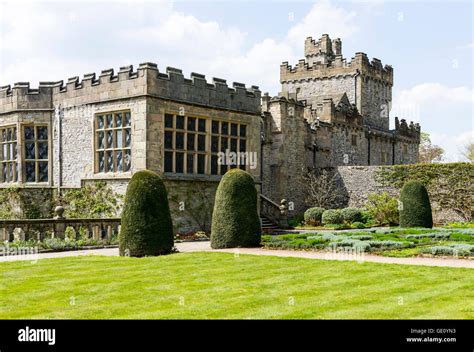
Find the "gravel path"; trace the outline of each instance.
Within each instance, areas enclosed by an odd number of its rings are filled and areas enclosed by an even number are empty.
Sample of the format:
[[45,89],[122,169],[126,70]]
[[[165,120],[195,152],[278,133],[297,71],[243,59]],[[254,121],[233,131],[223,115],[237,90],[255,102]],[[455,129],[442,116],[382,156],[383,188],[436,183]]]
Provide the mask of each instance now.
[[[209,241],[201,241],[199,242],[191,242],[177,243],[176,246],[180,252],[219,252],[234,253],[234,255],[244,254],[273,256],[282,257],[292,257],[312,259],[335,260],[350,260],[360,262],[370,262],[396,264],[451,267],[474,268],[474,260],[446,258],[398,258],[377,256],[368,254],[354,255],[339,253],[303,251],[279,250],[271,250],[259,248],[239,248],[231,249],[211,250]],[[118,256],[118,248],[107,248],[102,249],[71,251],[21,256],[4,256],[0,257],[0,262],[23,260],[34,261],[40,259],[90,255],[113,256]]]

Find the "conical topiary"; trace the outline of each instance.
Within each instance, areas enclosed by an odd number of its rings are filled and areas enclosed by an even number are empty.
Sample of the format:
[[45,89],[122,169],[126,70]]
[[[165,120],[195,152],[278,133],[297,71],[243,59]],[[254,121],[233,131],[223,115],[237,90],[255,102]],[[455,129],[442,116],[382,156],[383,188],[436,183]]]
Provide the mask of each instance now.
[[149,171],[140,171],[134,174],[128,185],[125,198],[121,221],[121,229],[119,237],[119,247],[120,255],[137,257],[158,255],[170,253],[174,245],[173,228],[169,207],[166,188],[162,180],[156,173]]
[[408,181],[403,187],[400,194],[400,203],[399,220],[400,227],[420,227],[431,228],[433,227],[432,212],[428,193],[424,185],[415,181]]
[[230,169],[222,178],[217,189],[212,219],[211,236],[211,247],[215,249],[220,248],[247,247],[254,247],[260,245],[261,237],[261,232],[260,219],[257,210],[257,193],[252,176],[245,171],[238,169]]

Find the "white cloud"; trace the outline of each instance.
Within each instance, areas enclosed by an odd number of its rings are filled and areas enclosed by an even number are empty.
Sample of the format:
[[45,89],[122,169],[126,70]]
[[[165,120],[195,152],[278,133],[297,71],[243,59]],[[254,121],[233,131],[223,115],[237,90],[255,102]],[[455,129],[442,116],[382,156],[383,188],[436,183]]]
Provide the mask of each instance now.
[[350,12],[340,7],[335,6],[326,0],[321,0],[315,4],[301,22],[297,24],[289,30],[286,39],[290,43],[296,43],[300,44],[307,36],[315,35],[318,36],[324,33],[331,34],[329,36],[345,38],[354,34],[358,28],[356,24],[356,12],[352,11]]
[[445,151],[445,162],[465,161],[465,159],[462,155],[463,150],[466,145],[470,142],[474,142],[474,130],[464,132],[457,135],[451,135],[444,133],[431,133],[430,138],[433,144],[441,146]]
[[424,103],[453,103],[474,102],[474,91],[468,87],[464,86],[458,87],[451,87],[438,83],[423,83],[406,90],[401,91],[398,97],[401,103],[423,104]]

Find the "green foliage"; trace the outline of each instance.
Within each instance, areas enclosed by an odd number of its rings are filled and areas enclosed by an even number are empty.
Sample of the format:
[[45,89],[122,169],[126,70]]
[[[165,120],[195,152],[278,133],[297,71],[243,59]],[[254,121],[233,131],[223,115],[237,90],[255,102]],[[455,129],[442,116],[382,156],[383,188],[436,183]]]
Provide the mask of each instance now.
[[356,221],[351,224],[351,228],[358,229],[364,229],[366,227],[364,223]]
[[317,226],[321,225],[322,215],[324,213],[325,209],[320,207],[313,207],[308,209],[307,209],[304,214],[304,218],[305,224],[311,225],[313,226]]
[[331,224],[342,224],[343,222],[343,218],[340,210],[336,209],[328,209],[323,212],[322,217],[322,222],[324,225]]
[[121,231],[119,237],[119,243],[120,255],[126,255],[137,257],[166,254],[171,252],[174,244],[173,230],[173,226],[168,203],[167,192],[164,184],[160,177],[155,173],[150,171],[139,171],[134,174],[128,185],[121,220]]
[[92,218],[115,217],[120,209],[120,201],[122,200],[122,196],[115,193],[104,181],[97,181],[92,184],[88,184],[81,188],[66,190],[56,201],[57,204],[61,204],[65,209],[65,217],[70,218]]
[[435,246],[427,248],[422,249],[422,253],[429,253],[433,255],[437,255],[458,256],[474,256],[474,245],[466,244],[451,244],[453,245],[439,246]]
[[398,204],[397,199],[392,197],[386,192],[380,193],[372,193],[368,195],[368,200],[365,207],[370,218],[374,219],[375,222],[380,225],[398,224],[399,213],[398,208]]
[[402,209],[400,211],[400,227],[419,227],[432,228],[433,226],[432,214],[429,196],[425,186],[419,182],[415,181],[408,181],[403,187],[400,194],[400,201],[402,205]]
[[49,197],[48,190],[36,189],[28,189],[12,186],[4,189],[0,189],[0,219],[37,219],[42,217],[41,209],[40,206],[44,206],[44,204],[39,204],[38,200],[31,193],[39,194],[41,199],[48,199]]
[[362,211],[357,208],[349,207],[340,210],[343,220],[348,223],[361,222],[363,219],[362,215]]
[[431,201],[435,203],[443,209],[451,209],[463,217],[466,221],[470,221],[473,216],[474,192],[474,182],[472,182],[474,175],[474,164],[470,163],[444,163],[442,164],[426,164],[404,165],[397,165],[380,168],[375,175],[376,180],[382,184],[401,189],[403,185],[409,181],[419,181],[427,188]]
[[302,215],[301,213],[295,215],[289,219],[288,218],[288,223],[290,227],[294,227],[301,226],[304,220],[304,212]]
[[230,169],[222,178],[217,189],[212,219],[211,236],[211,248],[253,247],[259,246],[261,238],[261,230],[260,221],[257,210],[257,192],[255,187],[253,178],[245,171],[238,169]]

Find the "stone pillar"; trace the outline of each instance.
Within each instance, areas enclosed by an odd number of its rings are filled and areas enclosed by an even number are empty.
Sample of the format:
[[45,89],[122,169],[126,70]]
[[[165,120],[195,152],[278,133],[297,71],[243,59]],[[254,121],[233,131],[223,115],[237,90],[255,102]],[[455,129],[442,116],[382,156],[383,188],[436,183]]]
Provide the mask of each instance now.
[[57,221],[54,225],[53,233],[52,237],[55,238],[59,238],[64,239],[65,235],[66,226],[64,222],[61,221],[66,218],[63,217],[64,209],[62,206],[57,206],[54,211],[55,213],[55,217],[53,218]]

